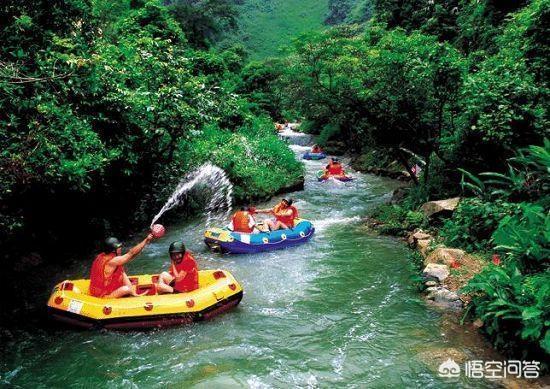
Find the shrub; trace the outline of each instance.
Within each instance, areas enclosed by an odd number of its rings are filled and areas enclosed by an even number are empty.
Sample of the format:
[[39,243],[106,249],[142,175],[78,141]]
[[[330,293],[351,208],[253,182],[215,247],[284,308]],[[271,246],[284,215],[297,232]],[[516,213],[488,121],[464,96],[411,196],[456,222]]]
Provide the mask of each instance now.
[[338,124],[329,123],[323,127],[320,133],[317,137],[315,142],[321,145],[324,145],[335,136],[340,133],[340,128]]
[[233,133],[222,130],[215,125],[207,127],[202,136],[196,139],[183,154],[187,159],[191,158],[197,165],[209,160],[226,171],[235,187],[235,196],[237,201],[266,198],[289,184],[295,183],[303,177],[303,165],[296,160],[292,151],[272,132],[272,123],[266,118],[255,118]]
[[381,233],[393,235],[400,235],[407,231],[427,225],[426,224],[426,220],[422,212],[412,211],[408,211],[398,205],[394,205],[384,204],[375,209],[370,216],[383,223],[380,229]]
[[523,359],[529,355],[536,358],[544,358],[542,349],[550,355],[550,270],[536,275],[524,276],[515,266],[503,267],[490,265],[474,277],[462,291],[473,294],[473,304],[475,308],[475,314],[484,321],[484,330],[494,342],[497,347],[508,351],[513,350],[522,352]]
[[412,230],[413,229],[421,227],[425,225],[426,223],[426,219],[423,213],[418,211],[408,211],[405,218],[405,224],[407,228]]
[[485,202],[477,198],[468,198],[460,202],[451,219],[447,220],[444,224],[440,232],[440,236],[444,238],[446,244],[453,247],[459,247],[469,251],[484,251],[492,248],[491,237],[493,233],[497,228],[501,219],[506,216],[511,214],[516,207],[509,203],[499,200],[492,202]]
[[528,203],[521,203],[519,206],[519,211],[513,215],[506,216],[501,220],[497,229],[492,236],[497,250],[503,253],[513,266],[517,266],[521,271],[531,273],[548,269],[550,262],[550,214],[544,210],[541,206]]

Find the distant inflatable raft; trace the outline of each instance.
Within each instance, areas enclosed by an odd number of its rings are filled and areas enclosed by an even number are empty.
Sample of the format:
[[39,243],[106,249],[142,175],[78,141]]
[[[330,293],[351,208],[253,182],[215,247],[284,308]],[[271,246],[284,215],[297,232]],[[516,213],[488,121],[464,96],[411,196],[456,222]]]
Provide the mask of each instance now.
[[205,233],[205,243],[211,250],[224,253],[239,254],[245,254],[262,252],[286,248],[298,245],[306,242],[313,236],[315,229],[310,221],[302,219],[297,219],[295,227],[292,229],[279,230],[263,233],[259,233],[251,234],[235,232],[222,228],[214,228],[208,229]]
[[317,178],[319,182],[323,182],[328,180],[330,179],[337,180],[343,182],[347,182],[352,181],[355,179],[353,177],[345,176],[337,176],[329,175],[327,178],[322,170],[317,173]]
[[303,156],[302,158],[306,160],[320,160],[326,158],[327,155],[326,154],[322,152],[320,153],[306,152]]

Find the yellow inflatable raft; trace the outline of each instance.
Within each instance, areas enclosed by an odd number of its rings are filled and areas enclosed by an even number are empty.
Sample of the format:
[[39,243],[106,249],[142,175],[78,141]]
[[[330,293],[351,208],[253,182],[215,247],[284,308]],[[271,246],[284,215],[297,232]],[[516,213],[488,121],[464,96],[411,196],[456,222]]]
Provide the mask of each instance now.
[[159,275],[140,275],[129,278],[136,285],[138,293],[148,292],[145,296],[114,299],[99,298],[88,295],[89,279],[67,280],[56,285],[48,301],[48,312],[53,319],[84,328],[132,329],[165,327],[207,320],[238,305],[242,299],[243,291],[240,285],[229,272],[222,270],[205,270],[199,272],[199,289],[186,293],[167,294],[157,295],[153,285],[157,280]]

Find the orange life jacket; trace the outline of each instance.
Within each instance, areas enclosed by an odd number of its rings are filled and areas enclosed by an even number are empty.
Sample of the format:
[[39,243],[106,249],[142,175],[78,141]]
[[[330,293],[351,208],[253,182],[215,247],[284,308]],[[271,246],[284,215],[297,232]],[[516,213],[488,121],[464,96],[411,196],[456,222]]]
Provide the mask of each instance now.
[[[176,291],[181,292],[188,292],[199,288],[198,273],[198,267],[196,261],[190,252],[186,252],[181,262],[177,264],[173,264],[178,272],[185,271],[186,273],[185,277],[180,280],[176,280],[173,287]],[[170,274],[175,276],[171,270],[170,269]]]
[[233,226],[233,230],[236,232],[250,233],[253,232],[253,227],[249,227],[249,213],[245,211],[237,211],[234,215],[232,219]]
[[328,173],[331,175],[342,175],[344,174],[344,170],[341,164],[339,163],[329,163],[328,168]]
[[91,267],[89,292],[92,296],[99,297],[103,297],[110,294],[119,288],[124,285],[124,270],[123,266],[117,266],[113,272],[108,277],[105,272],[105,268],[108,262],[113,259],[116,255],[115,253],[108,253],[110,254],[100,253],[95,259]]
[[[274,211],[276,219],[290,228],[294,227],[294,220],[299,217],[299,214],[297,209],[293,206],[289,206],[289,207],[285,209],[280,209],[283,208],[279,205],[274,208]],[[292,211],[289,215],[284,214],[279,213],[281,212],[285,212],[285,214],[287,210],[291,210]]]

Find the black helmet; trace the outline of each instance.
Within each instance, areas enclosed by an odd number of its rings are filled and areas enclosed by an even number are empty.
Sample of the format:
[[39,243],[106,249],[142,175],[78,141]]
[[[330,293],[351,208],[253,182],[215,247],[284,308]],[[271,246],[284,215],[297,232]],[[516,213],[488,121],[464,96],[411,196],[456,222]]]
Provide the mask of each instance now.
[[181,241],[177,241],[172,243],[171,243],[169,247],[169,252],[170,254],[175,253],[184,253],[186,252],[186,248],[183,242]]
[[122,247],[122,243],[115,237],[108,237],[104,242],[104,252],[107,253],[115,252],[118,248]]
[[288,199],[284,198],[281,200],[283,201],[289,206],[291,206],[293,203],[293,199],[291,198]]

